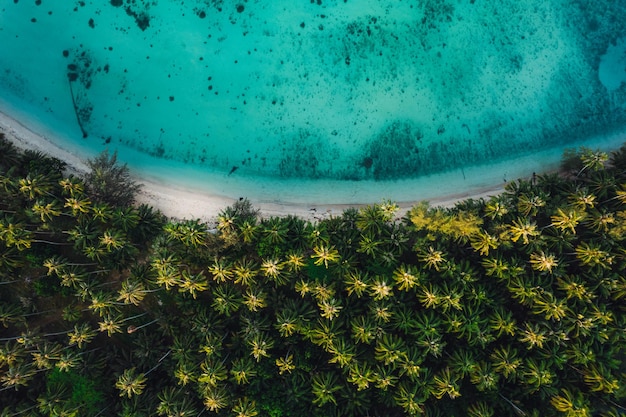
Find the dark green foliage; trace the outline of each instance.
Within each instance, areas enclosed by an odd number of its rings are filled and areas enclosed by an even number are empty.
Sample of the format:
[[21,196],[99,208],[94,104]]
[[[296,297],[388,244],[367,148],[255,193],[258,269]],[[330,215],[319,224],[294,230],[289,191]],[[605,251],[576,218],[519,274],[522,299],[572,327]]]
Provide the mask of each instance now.
[[104,394],[96,388],[96,383],[87,377],[72,371],[68,372],[62,372],[58,370],[54,370],[48,374],[46,392],[55,391],[60,386],[65,388],[64,396],[60,399],[65,409],[69,410],[80,409],[80,415],[87,417],[94,416],[105,407]]
[[103,151],[100,155],[86,162],[91,170],[85,177],[85,182],[89,196],[96,202],[106,203],[112,206],[125,207],[132,205],[141,186],[134,181],[126,164],[120,166],[117,161],[117,151],[110,155],[108,151]]

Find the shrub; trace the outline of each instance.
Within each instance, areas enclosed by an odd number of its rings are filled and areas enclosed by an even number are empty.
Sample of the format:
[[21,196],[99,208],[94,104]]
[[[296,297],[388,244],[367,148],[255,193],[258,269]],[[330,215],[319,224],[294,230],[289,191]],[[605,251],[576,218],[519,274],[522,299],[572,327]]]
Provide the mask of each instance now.
[[142,186],[136,183],[131,177],[127,164],[119,165],[117,162],[117,151],[110,155],[107,149],[95,158],[88,160],[87,164],[91,170],[86,176],[85,181],[88,193],[94,201],[108,204],[120,207],[126,207],[130,206],[134,203],[136,195]]

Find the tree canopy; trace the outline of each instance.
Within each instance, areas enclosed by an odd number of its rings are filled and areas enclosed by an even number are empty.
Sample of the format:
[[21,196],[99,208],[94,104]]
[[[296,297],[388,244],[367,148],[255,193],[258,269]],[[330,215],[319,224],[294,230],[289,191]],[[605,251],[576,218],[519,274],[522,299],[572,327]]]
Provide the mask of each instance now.
[[[487,199],[461,201],[450,209],[419,204],[403,215],[391,201],[346,211],[313,224],[295,216],[264,218],[246,199],[222,210],[215,225],[194,220],[168,221],[157,211],[145,205],[134,207],[104,187],[95,192],[97,181],[64,176],[60,161],[14,150],[2,139],[0,145],[11,156],[0,163],[0,415],[13,416],[295,416],[612,416],[625,414],[626,270],[626,147],[609,154],[581,149],[567,154],[563,175],[545,174],[508,183],[504,193]],[[105,153],[96,164],[123,183],[129,181],[128,171]]]

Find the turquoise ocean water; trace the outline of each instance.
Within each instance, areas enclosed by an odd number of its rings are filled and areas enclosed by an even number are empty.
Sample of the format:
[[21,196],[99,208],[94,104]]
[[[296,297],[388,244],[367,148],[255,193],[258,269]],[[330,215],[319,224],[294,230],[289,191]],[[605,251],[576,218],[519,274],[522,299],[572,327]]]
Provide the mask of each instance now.
[[389,198],[400,201],[434,197],[489,186],[554,167],[565,147],[589,146],[609,149],[625,141],[626,113],[626,0],[107,0],[0,0],[0,100],[2,110],[16,116],[60,145],[90,157],[105,148],[119,150],[121,159],[146,177],[232,197],[243,196],[270,201],[360,203]]

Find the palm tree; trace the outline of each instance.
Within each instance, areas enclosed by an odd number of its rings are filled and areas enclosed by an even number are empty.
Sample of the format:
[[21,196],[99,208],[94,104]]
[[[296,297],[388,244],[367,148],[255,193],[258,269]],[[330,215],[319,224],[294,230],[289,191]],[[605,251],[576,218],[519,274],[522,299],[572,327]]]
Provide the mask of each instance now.
[[49,343],[44,341],[44,342],[37,345],[36,350],[31,353],[33,360],[33,364],[39,369],[51,369],[55,366],[55,362],[59,359],[62,351],[62,346],[58,344],[54,343]]
[[581,244],[575,248],[576,258],[580,261],[582,265],[591,267],[598,266],[605,269],[610,268],[613,262],[613,257],[606,251],[602,250],[594,244],[590,244],[586,242],[581,242]]
[[369,286],[369,293],[371,297],[375,300],[381,300],[385,299],[389,297],[393,297],[393,287],[383,276],[377,276],[372,282]]
[[333,246],[323,245],[316,245],[313,249],[314,252],[311,256],[311,258],[315,259],[314,264],[320,266],[323,264],[327,269],[330,262],[331,263],[338,263],[341,259],[338,251]]
[[214,388],[218,386],[220,382],[224,381],[228,378],[227,374],[227,370],[222,361],[218,362],[212,359],[206,358],[202,363],[200,367],[202,372],[198,378],[198,382],[205,384],[209,387]]
[[61,211],[58,205],[58,201],[54,201],[47,203],[38,199],[35,203],[31,209],[32,212],[40,217],[42,224],[52,220],[53,218],[61,215]]
[[32,177],[29,173],[26,178],[23,178],[18,181],[18,190],[29,200],[33,200],[38,197],[47,194],[49,194],[52,189],[52,184],[41,174],[33,176]]
[[212,412],[219,413],[221,410],[226,408],[229,402],[229,397],[228,392],[224,386],[221,385],[217,387],[211,387],[203,391],[204,404],[207,409]]
[[288,281],[287,277],[283,275],[282,270],[282,263],[277,259],[267,259],[262,261],[260,269],[264,276],[275,283],[276,286],[285,285]]
[[403,291],[409,291],[413,289],[417,284],[418,286],[421,276],[419,272],[414,266],[403,264],[395,270],[393,274],[394,279],[398,290]]
[[551,225],[562,231],[569,230],[572,234],[576,234],[576,228],[581,221],[585,220],[587,215],[584,211],[580,211],[576,209],[571,209],[566,212],[562,208],[557,208],[557,214],[550,217],[552,221]]
[[236,358],[231,364],[230,374],[231,374],[234,381],[239,385],[245,385],[249,383],[249,378],[255,377],[257,374],[254,364],[250,359],[246,358]]
[[245,257],[237,260],[234,264],[234,276],[235,274],[234,282],[241,285],[246,286],[253,286],[256,282],[256,277],[258,273],[257,264],[252,260]]
[[114,386],[120,391],[119,396],[126,396],[129,398],[135,395],[141,395],[146,386],[147,377],[142,373],[136,373],[135,368],[131,368],[125,370],[118,378]]
[[254,357],[258,363],[263,357],[268,357],[270,356],[268,352],[274,345],[274,341],[265,333],[257,333],[247,342],[250,348],[250,355]]
[[77,368],[81,363],[82,359],[80,355],[71,351],[66,351],[60,355],[56,363],[56,368],[63,372],[67,372],[71,369]]
[[298,272],[306,265],[305,260],[305,256],[301,252],[296,250],[291,250],[286,256],[285,263],[284,263],[291,272]]
[[159,403],[156,410],[158,415],[169,417],[179,417],[194,416],[198,415],[198,411],[188,396],[183,396],[181,390],[168,387],[159,393],[157,397],[159,401]]
[[418,257],[420,261],[424,263],[429,268],[436,269],[434,270],[439,271],[442,266],[445,265],[446,261],[443,251],[435,250],[431,245],[426,251],[420,250],[418,253]]
[[269,220],[261,222],[261,233],[263,234],[263,238],[269,245],[274,246],[281,245],[286,241],[288,232],[289,232],[288,225],[283,219],[276,217],[271,217]]
[[336,363],[342,368],[349,366],[355,357],[356,353],[355,350],[355,346],[351,344],[343,337],[339,337],[328,347],[328,351],[331,355],[331,358],[327,361],[330,363]]
[[364,272],[359,269],[354,269],[347,273],[345,277],[344,282],[345,288],[349,296],[355,295],[358,299],[362,296],[368,288],[368,284],[369,280],[367,276],[367,272]]
[[21,386],[27,386],[28,384],[35,374],[35,372],[32,368],[32,365],[25,363],[18,363],[9,366],[7,370],[0,375],[0,382],[4,388],[2,389],[8,389],[13,388],[16,390]]
[[184,269],[181,274],[178,282],[179,288],[179,292],[187,292],[192,295],[193,298],[196,299],[199,292],[206,291],[208,288],[208,283],[202,272],[196,274],[192,273]]
[[519,218],[513,221],[512,225],[509,225],[507,230],[510,236],[511,241],[516,242],[521,238],[524,245],[529,245],[530,239],[540,235],[540,233],[535,222],[530,221],[528,218]]
[[458,398],[461,394],[459,384],[460,379],[459,375],[453,374],[449,368],[445,368],[438,372],[435,376],[433,381],[435,386],[433,394],[437,399],[441,399],[446,394],[452,399]]
[[120,290],[118,292],[119,296],[117,298],[118,301],[121,301],[126,304],[132,304],[138,306],[142,301],[148,293],[159,291],[161,289],[149,290],[145,289],[143,283],[135,279],[127,279],[122,282]]
[[422,415],[424,411],[423,396],[418,391],[417,385],[406,381],[401,381],[395,394],[394,397],[395,402],[410,416],[415,416]]
[[106,331],[110,338],[114,333],[121,333],[121,324],[123,323],[123,319],[119,316],[114,316],[108,315],[104,317],[103,321],[98,322],[100,332]]
[[266,307],[266,294],[261,290],[248,288],[245,293],[243,297],[244,301],[243,302],[248,308],[251,312],[256,312],[260,309]]
[[322,406],[329,403],[337,405],[337,400],[334,394],[341,389],[337,375],[330,372],[323,372],[312,376],[311,385],[312,392],[315,398],[312,401],[314,405]]
[[588,398],[580,392],[574,394],[566,389],[561,389],[561,395],[553,396],[550,400],[550,404],[558,411],[565,414],[568,417],[585,417],[590,415],[589,402]]
[[512,380],[516,377],[522,363],[522,359],[518,356],[518,352],[515,348],[508,346],[504,346],[495,349],[490,355],[490,359],[494,370],[502,375],[506,378]]
[[241,293],[237,291],[236,287],[230,284],[223,284],[214,288],[212,292],[213,300],[211,306],[215,311],[228,317],[229,317],[238,310],[242,302]]
[[72,176],[59,180],[59,185],[60,185],[65,195],[69,195],[72,197],[81,196],[84,191],[84,184],[78,179]]
[[283,357],[280,357],[275,360],[275,363],[279,370],[279,374],[282,375],[285,373],[291,374],[292,371],[296,369],[294,362],[293,354],[288,354]]
[[498,248],[500,244],[498,239],[499,238],[488,233],[483,231],[479,231],[479,232],[471,235],[470,240],[472,248],[476,251],[482,256],[488,256],[490,250]]
[[483,401],[479,401],[470,405],[467,410],[467,417],[493,417],[495,412],[492,407]]
[[215,257],[213,264],[208,267],[209,272],[213,275],[213,280],[219,283],[223,283],[229,281],[233,278],[234,274],[230,264],[223,258]]
[[545,390],[549,393],[555,390],[550,387],[554,381],[555,375],[549,368],[547,361],[537,361],[532,357],[524,360],[523,370],[521,374],[521,382],[525,385],[527,385],[530,392],[533,393],[541,390]]
[[253,417],[259,415],[257,410],[255,401],[250,400],[246,397],[238,399],[236,404],[233,406],[232,410],[235,414],[234,413],[235,417]]
[[385,365],[394,365],[403,361],[406,355],[405,351],[406,349],[405,342],[398,336],[390,334],[385,334],[377,339],[374,356],[376,360],[381,362]]
[[538,253],[534,253],[530,255],[530,262],[532,269],[542,272],[552,273],[555,268],[559,265],[559,263],[555,256],[556,255],[547,254],[542,251]]
[[64,207],[70,208],[73,216],[78,217],[89,212],[91,205],[91,201],[86,198],[69,197],[65,199]]
[[355,385],[358,391],[364,390],[369,388],[370,384],[376,382],[376,377],[375,373],[371,367],[369,366],[367,362],[359,362],[355,360],[350,365],[348,374],[347,381]]

